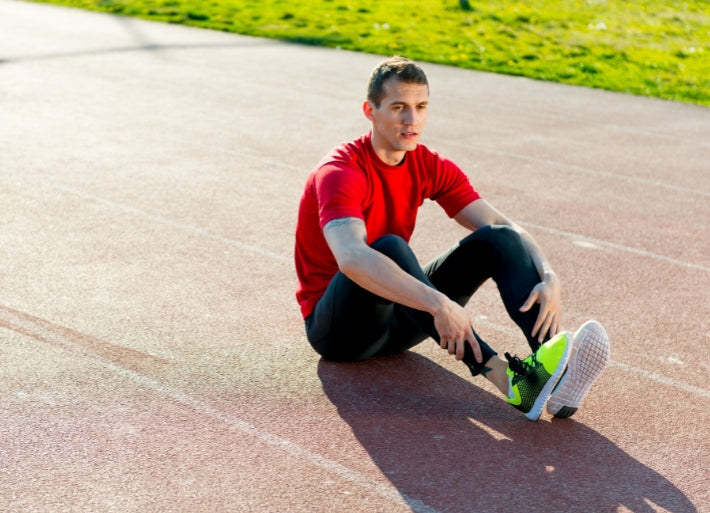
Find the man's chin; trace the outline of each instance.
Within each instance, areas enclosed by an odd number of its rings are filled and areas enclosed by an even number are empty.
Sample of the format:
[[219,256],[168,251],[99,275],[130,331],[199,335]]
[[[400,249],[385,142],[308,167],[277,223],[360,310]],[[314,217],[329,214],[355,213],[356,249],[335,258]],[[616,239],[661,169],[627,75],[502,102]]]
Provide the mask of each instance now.
[[401,151],[412,151],[416,149],[418,145],[418,138],[417,140],[411,141],[402,141],[400,144],[398,149]]

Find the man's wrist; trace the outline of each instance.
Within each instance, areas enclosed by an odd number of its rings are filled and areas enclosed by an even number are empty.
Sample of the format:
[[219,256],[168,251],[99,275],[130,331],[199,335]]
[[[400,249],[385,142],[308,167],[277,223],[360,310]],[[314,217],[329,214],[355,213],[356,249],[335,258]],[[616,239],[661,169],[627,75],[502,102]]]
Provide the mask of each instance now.
[[549,283],[550,282],[559,280],[558,276],[554,271],[550,270],[546,270],[543,275],[541,280],[545,283]]
[[430,289],[431,296],[427,303],[427,312],[433,316],[436,317],[445,310],[447,304],[450,300],[446,295],[440,292],[435,289]]

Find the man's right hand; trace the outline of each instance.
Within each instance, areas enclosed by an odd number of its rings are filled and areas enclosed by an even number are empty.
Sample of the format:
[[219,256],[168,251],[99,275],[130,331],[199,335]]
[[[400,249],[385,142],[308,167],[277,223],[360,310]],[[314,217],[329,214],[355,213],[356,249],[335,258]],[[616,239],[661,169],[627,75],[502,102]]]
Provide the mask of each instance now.
[[464,308],[448,298],[444,296],[441,308],[433,313],[435,327],[440,337],[439,347],[447,350],[449,354],[455,354],[457,360],[463,359],[465,348],[464,344],[468,342],[473,350],[476,361],[482,363],[482,355],[480,347],[474,335],[469,315]]

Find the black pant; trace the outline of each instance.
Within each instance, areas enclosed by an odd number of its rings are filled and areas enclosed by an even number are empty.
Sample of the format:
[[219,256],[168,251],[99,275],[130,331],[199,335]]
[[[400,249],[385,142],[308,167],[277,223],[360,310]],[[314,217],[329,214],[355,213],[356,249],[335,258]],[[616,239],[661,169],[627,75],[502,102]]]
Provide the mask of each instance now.
[[[533,261],[518,233],[506,226],[486,226],[472,233],[444,254],[422,268],[410,247],[402,238],[392,235],[384,236],[373,243],[371,247],[389,257],[410,275],[440,291],[459,304],[463,306],[489,277],[495,281],[508,314],[523,331],[533,352],[540,344],[530,335],[540,309],[537,304],[526,313],[519,310],[540,278]],[[377,355],[391,354],[407,350],[429,337],[440,342],[431,314],[394,303],[373,294],[357,285],[339,271],[333,278],[313,312],[306,320],[306,335],[313,348],[326,359],[338,361],[358,361]],[[465,362],[475,376],[484,366],[476,362],[471,348],[466,344]],[[482,351],[484,363],[497,353],[475,334]]]

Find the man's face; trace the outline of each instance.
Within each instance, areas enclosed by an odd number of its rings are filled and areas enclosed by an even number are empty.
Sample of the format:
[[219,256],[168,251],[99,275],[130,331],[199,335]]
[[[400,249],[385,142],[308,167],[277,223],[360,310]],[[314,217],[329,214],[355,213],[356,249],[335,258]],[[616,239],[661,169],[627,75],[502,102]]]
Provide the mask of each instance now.
[[405,152],[416,149],[422,131],[427,119],[428,93],[428,85],[402,82],[396,78],[391,78],[384,83],[385,95],[378,108],[368,101],[364,104],[364,111],[366,115],[372,122],[373,131],[372,140],[373,146],[378,156],[385,162],[392,165],[398,164],[404,157]]

